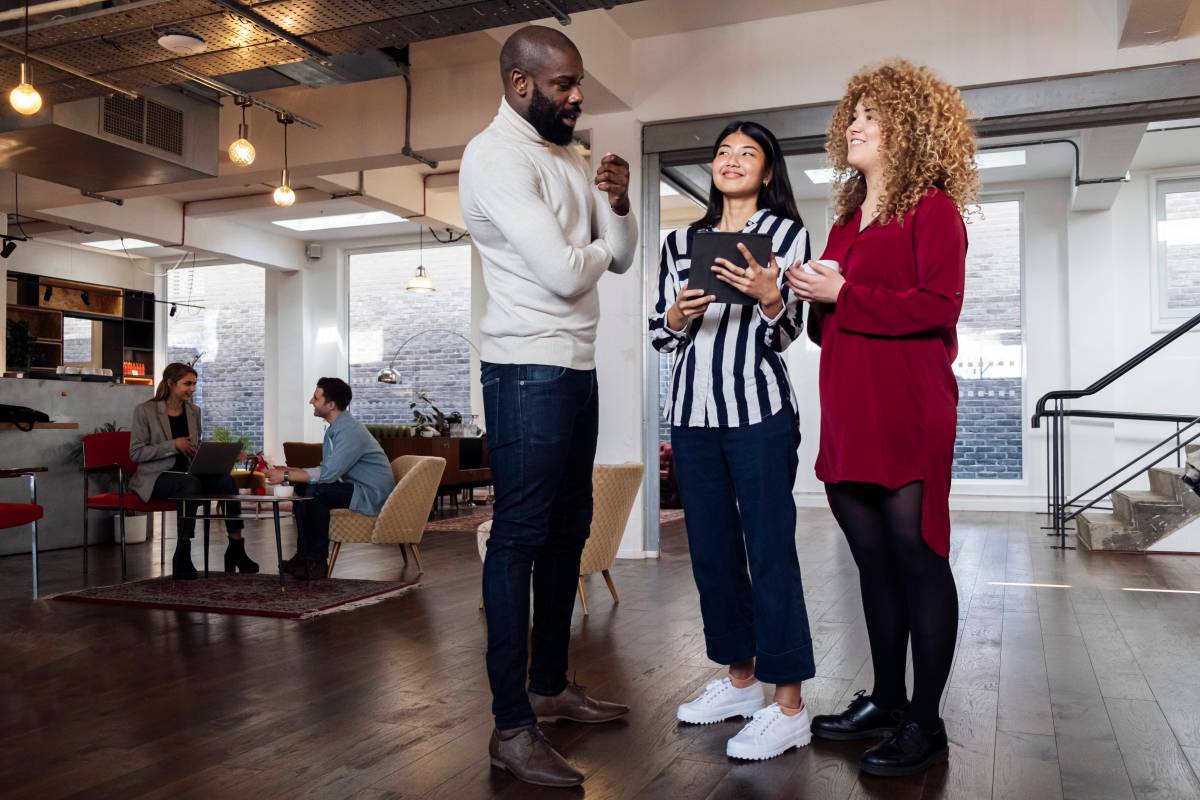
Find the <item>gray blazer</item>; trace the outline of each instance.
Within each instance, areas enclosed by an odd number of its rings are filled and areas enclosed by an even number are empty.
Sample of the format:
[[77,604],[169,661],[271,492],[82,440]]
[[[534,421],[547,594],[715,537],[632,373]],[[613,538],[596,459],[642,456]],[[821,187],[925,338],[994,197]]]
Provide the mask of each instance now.
[[[149,501],[157,478],[172,467],[178,452],[175,447],[165,402],[152,399],[136,406],[133,413],[131,429],[130,459],[138,464],[138,470],[130,480],[130,489],[144,501]],[[184,409],[188,419],[189,437],[197,447],[201,440],[201,409],[192,403],[185,403]]]

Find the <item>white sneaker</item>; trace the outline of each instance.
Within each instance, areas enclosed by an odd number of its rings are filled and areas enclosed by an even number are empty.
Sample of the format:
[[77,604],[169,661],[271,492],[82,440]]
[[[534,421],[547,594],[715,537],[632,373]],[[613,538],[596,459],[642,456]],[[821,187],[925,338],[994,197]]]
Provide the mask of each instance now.
[[677,719],[683,722],[704,725],[715,723],[736,716],[751,717],[765,705],[762,685],[757,682],[748,687],[740,688],[734,687],[729,677],[709,681],[700,697],[680,705],[677,710]]
[[754,714],[749,723],[735,736],[728,741],[726,749],[727,757],[750,760],[763,760],[775,757],[794,747],[803,747],[811,742],[811,726],[807,708],[794,715],[785,715],[778,703],[773,703]]

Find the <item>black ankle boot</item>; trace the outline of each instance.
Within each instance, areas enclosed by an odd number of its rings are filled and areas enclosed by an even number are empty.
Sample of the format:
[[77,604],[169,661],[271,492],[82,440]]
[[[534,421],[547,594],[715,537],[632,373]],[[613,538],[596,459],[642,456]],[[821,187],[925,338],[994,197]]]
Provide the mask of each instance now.
[[948,760],[948,743],[944,725],[940,725],[935,731],[927,730],[915,721],[907,720],[898,726],[889,738],[865,752],[860,761],[860,769],[869,774],[888,777],[913,775],[922,772],[931,766]]
[[172,577],[177,580],[195,580],[199,575],[191,560],[190,551],[191,540],[181,540],[177,541],[177,547],[172,558]]
[[856,694],[848,709],[840,714],[820,715],[812,718],[811,729],[813,736],[829,740],[844,741],[888,737],[902,721],[903,709],[888,710],[876,705],[870,697],[865,696],[865,691],[859,690]]
[[247,574],[259,573],[259,565],[248,557],[245,551],[244,539],[237,539],[229,538],[227,548],[224,556],[225,568],[225,573],[241,572]]

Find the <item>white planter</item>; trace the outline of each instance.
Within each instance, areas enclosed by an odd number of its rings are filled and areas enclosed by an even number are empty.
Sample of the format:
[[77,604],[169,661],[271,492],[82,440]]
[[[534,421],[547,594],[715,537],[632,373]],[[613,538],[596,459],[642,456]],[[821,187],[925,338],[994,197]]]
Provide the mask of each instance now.
[[[147,527],[148,515],[143,514],[125,516],[125,540],[127,544],[142,543],[147,540]],[[120,544],[120,522],[114,516],[114,541]]]

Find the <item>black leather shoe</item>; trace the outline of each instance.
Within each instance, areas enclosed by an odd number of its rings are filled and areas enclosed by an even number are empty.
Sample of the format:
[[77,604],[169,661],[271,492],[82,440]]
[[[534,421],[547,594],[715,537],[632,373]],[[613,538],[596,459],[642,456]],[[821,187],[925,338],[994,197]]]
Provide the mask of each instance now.
[[198,572],[196,568],[193,564],[190,557],[190,550],[186,551],[177,549],[172,558],[172,577],[176,580],[194,580],[198,578]]
[[902,720],[904,709],[894,710],[886,710],[878,706],[861,689],[855,695],[847,710],[840,714],[830,715],[818,715],[812,719],[811,727],[812,735],[823,739],[841,741],[868,739],[890,736]]
[[224,557],[225,573],[240,572],[246,574],[259,573],[259,565],[248,556],[245,551],[244,539],[230,539]]
[[860,769],[869,774],[888,777],[913,775],[922,772],[931,766],[948,761],[948,745],[944,724],[935,732],[928,732],[917,723],[910,720],[900,724],[889,738],[866,751],[860,759]]
[[314,580],[325,579],[328,575],[328,566],[327,561],[308,561],[291,569],[290,575],[298,580]]

